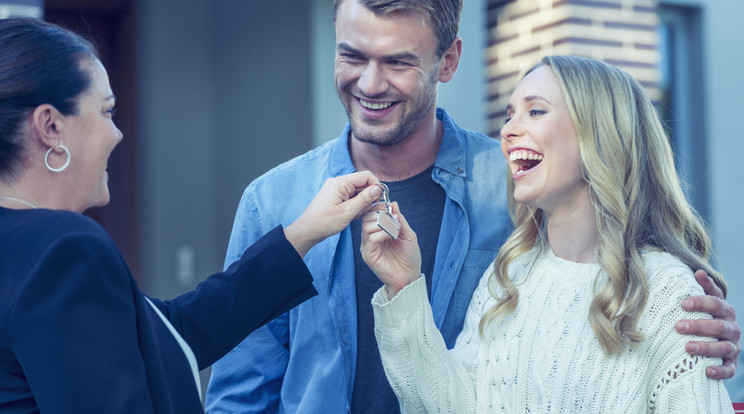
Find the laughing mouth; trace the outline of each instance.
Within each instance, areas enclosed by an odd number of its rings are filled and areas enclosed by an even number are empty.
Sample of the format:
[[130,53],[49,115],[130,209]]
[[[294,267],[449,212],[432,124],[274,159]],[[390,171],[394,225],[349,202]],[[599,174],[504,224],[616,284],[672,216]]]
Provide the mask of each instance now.
[[543,155],[529,150],[516,150],[509,154],[511,162],[518,166],[518,171],[526,171],[531,169],[538,165],[544,158]]
[[371,102],[363,100],[364,99],[359,99],[360,104],[365,108],[371,110],[381,110],[386,109],[392,106],[393,104],[392,102],[376,103]]

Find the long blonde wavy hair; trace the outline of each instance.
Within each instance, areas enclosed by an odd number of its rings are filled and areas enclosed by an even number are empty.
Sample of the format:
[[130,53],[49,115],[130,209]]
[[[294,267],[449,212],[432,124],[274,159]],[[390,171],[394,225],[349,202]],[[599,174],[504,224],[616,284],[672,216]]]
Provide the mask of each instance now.
[[[573,56],[545,56],[530,72],[541,66],[549,66],[557,79],[578,135],[583,177],[588,184],[598,232],[597,256],[599,265],[607,275],[606,282],[592,300],[588,315],[590,324],[605,354],[619,353],[625,345],[634,346],[644,339],[636,327],[648,297],[648,288],[640,250],[651,249],[665,251],[677,257],[692,269],[704,269],[726,295],[726,285],[722,277],[710,266],[711,241],[702,220],[686,199],[676,170],[669,140],[655,110],[641,85],[627,73],[611,65],[592,59]],[[510,171],[508,182],[509,209],[516,228],[499,251],[488,284],[490,291],[498,303],[486,313],[480,323],[481,336],[491,323],[506,316],[515,309],[519,298],[518,291],[506,273],[511,262],[540,244],[545,245],[543,211],[514,202],[513,184]]]

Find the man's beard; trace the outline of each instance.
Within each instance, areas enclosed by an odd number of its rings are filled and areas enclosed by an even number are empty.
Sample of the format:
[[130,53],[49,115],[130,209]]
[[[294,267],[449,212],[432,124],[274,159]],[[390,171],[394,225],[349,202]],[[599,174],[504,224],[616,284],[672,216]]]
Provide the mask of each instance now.
[[414,101],[415,105],[409,113],[400,115],[393,126],[386,129],[382,126],[383,120],[367,119],[363,120],[353,114],[352,106],[357,104],[356,99],[352,94],[344,91],[344,95],[349,100],[342,99],[353,137],[359,141],[381,146],[392,146],[402,141],[413,132],[422,120],[436,103],[437,81],[433,72],[426,87],[421,96]]

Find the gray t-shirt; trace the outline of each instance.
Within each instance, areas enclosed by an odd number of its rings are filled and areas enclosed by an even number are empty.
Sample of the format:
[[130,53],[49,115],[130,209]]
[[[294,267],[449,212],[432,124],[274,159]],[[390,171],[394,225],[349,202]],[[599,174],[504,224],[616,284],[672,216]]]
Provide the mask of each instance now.
[[[363,261],[360,251],[361,237],[361,220],[355,220],[351,225],[353,243],[354,247],[358,341],[356,372],[351,404],[351,412],[355,414],[399,413],[398,401],[386,378],[382,365],[374,333],[374,321],[371,303],[372,295],[383,285]],[[442,220],[446,196],[443,188],[432,180],[433,165],[424,171],[413,177],[398,182],[385,182],[389,189],[391,201],[398,202],[400,210],[417,236],[422,256],[422,272],[426,276],[427,290],[431,296],[431,279],[433,271],[437,244]]]

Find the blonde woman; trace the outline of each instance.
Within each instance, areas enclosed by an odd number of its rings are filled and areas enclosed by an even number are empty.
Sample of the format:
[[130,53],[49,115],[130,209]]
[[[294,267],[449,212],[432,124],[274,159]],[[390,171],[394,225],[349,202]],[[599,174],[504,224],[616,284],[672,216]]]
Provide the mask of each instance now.
[[711,243],[702,222],[684,197],[666,135],[641,85],[625,72],[599,61],[571,56],[547,56],[522,79],[507,105],[508,120],[502,130],[502,150],[510,166],[510,200],[515,229],[474,293],[462,331],[453,350],[447,350],[432,320],[415,237],[401,214],[402,234],[396,242],[375,228],[373,216],[365,219],[362,250],[365,260],[385,285],[373,298],[376,335],[385,370],[404,412],[512,413],[633,413],[642,412],[671,413],[732,412],[732,406],[722,382],[706,378],[706,367],[720,365],[720,359],[689,355],[683,348],[687,339],[675,331],[673,324],[681,318],[700,319],[709,315],[685,312],[680,306],[682,299],[703,293],[690,269],[704,269],[725,293],[725,283],[709,262]]

